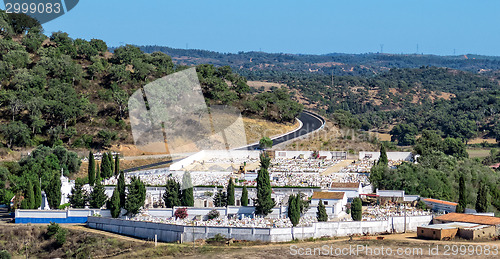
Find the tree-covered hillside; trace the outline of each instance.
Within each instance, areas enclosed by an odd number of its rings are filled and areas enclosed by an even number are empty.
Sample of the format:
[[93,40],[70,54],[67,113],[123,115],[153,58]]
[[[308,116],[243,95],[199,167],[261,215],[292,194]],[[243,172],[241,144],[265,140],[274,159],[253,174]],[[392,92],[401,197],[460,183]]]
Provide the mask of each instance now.
[[[126,143],[132,142],[128,121],[127,104],[129,96],[138,89],[159,78],[189,67],[174,64],[169,56],[160,52],[147,54],[136,47],[128,45],[116,49],[111,54],[105,42],[98,39],[87,40],[70,38],[68,34],[63,32],[52,33],[50,37],[45,36],[42,27],[34,20],[24,15],[10,15],[0,11],[0,123],[0,144],[9,148],[43,145],[49,146],[60,145],[77,148],[99,148],[106,147],[115,142]],[[197,70],[207,104],[228,104],[238,107],[248,116],[256,116],[279,122],[291,122],[302,111],[302,106],[292,100],[290,94],[283,89],[278,91],[252,94],[245,78],[233,72],[229,66],[198,65]]]

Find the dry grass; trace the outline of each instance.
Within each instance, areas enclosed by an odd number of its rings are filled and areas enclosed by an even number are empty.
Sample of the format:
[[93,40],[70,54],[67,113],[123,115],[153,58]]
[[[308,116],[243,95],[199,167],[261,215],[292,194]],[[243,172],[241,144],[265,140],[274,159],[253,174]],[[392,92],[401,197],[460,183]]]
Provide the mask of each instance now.
[[309,150],[342,151],[347,151],[352,154],[357,153],[360,151],[375,151],[379,149],[369,141],[374,141],[374,136],[372,136],[367,133],[362,133],[349,129],[339,129],[338,127],[334,126],[332,122],[327,120],[325,128],[300,139],[281,144],[278,148],[282,148],[288,150]]

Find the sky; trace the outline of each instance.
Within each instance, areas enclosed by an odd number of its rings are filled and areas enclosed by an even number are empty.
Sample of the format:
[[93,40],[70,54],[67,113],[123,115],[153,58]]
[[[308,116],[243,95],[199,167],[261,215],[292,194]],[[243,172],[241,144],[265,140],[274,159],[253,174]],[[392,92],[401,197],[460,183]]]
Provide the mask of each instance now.
[[418,44],[418,53],[443,55],[464,54],[500,55],[500,14],[500,1],[496,0],[471,1],[467,0],[324,0],[307,1],[285,0],[250,1],[234,0],[153,0],[141,1],[119,0],[80,0],[79,4],[68,13],[54,20],[44,24],[46,35],[56,31],[66,31],[72,38],[103,39],[110,46],[117,46],[126,44],[166,46],[176,48],[203,49],[221,52],[256,51],[311,54],[340,53],[359,53],[380,52],[383,43],[383,53],[416,53]]

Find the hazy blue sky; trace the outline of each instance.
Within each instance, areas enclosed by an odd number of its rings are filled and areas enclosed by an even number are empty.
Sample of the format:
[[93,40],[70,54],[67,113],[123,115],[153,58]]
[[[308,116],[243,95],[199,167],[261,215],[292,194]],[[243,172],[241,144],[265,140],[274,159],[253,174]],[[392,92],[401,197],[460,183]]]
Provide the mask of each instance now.
[[380,52],[380,44],[384,44],[383,51],[389,53],[415,53],[418,43],[420,52],[428,54],[451,55],[455,48],[457,54],[472,53],[490,55],[500,55],[500,1],[442,0],[350,0],[280,1],[203,0],[197,1],[175,0],[154,0],[140,1],[118,0],[80,0],[79,4],[67,14],[44,25],[47,34],[59,30],[67,32],[74,38],[99,38],[105,40],[110,47],[124,44],[151,45],[161,45],[179,48],[193,48],[227,52],[258,50],[269,52],[304,53],[318,54],[335,52],[350,53]]

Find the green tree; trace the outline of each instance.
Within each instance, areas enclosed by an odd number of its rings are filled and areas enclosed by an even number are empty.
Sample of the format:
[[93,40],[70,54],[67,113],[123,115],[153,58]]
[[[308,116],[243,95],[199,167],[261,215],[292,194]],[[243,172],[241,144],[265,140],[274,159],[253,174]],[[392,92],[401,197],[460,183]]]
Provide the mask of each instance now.
[[300,208],[299,199],[300,199],[299,195],[293,195],[293,194],[289,196],[288,203],[288,209],[287,213],[290,220],[293,226],[297,226],[300,221]]
[[466,193],[465,180],[463,175],[460,175],[459,180],[459,199],[458,204],[456,208],[456,212],[459,213],[464,213],[467,204],[466,197]]
[[118,190],[118,188],[115,188],[113,192],[113,194],[110,201],[110,208],[111,214],[113,218],[118,218],[120,215],[121,208],[120,203],[120,194]]
[[31,28],[26,35],[22,40],[23,45],[27,47],[26,48],[29,52],[34,53],[40,48],[43,42],[47,37],[43,34],[41,29],[38,27],[34,27],[36,28]]
[[69,197],[69,204],[70,202],[72,208],[85,208],[87,195],[84,192],[83,188],[84,182],[82,179],[78,178],[75,182],[74,188],[73,186],[71,190],[71,194]]
[[246,186],[243,186],[241,200],[240,198],[241,204],[241,206],[248,206],[248,191]]
[[322,200],[320,199],[318,204],[316,217],[317,217],[318,222],[324,222],[328,221],[328,217],[325,206],[324,205]]
[[97,39],[91,39],[90,42],[93,48],[100,52],[106,52],[108,49],[107,45],[103,40]]
[[480,181],[478,190],[477,197],[476,205],[475,207],[477,212],[482,213],[487,212],[488,210],[489,205],[488,192],[488,186],[482,181]]
[[380,151],[380,157],[377,163],[378,164],[384,165],[387,166],[388,164],[388,159],[386,151],[386,148],[384,144],[381,144]]
[[96,172],[95,182],[101,182],[102,180],[100,169],[99,165],[100,164],[96,163],[96,168],[95,172]]
[[421,210],[427,210],[427,206],[425,202],[423,200],[419,200],[417,203],[416,207]]
[[351,206],[351,216],[354,221],[361,221],[362,219],[362,202],[360,198],[356,197],[357,198],[354,198],[352,203]]
[[261,149],[265,149],[272,148],[273,142],[269,137],[264,137],[260,139],[259,144],[259,145]]
[[[0,259],[11,259],[11,254],[6,250],[0,250]],[[1,33],[1,29],[0,31]]]
[[119,193],[120,203],[120,207],[123,208],[125,207],[126,199],[126,187],[124,173],[125,172],[121,171],[120,172],[118,180],[117,187]]
[[14,50],[12,51],[11,51],[5,55],[4,54],[3,61],[4,61],[11,65],[13,69],[18,69],[25,68],[31,63],[31,59],[30,58],[29,53],[24,50]]
[[115,161],[114,168],[114,175],[117,176],[119,175],[120,171],[119,158],[117,153],[115,156],[114,163]]
[[34,193],[34,204],[33,208],[36,209],[40,208],[42,203],[42,196],[41,191],[40,180],[37,176],[36,178],[33,185]]
[[27,180],[27,185],[26,189],[24,193],[24,198],[23,202],[21,206],[22,209],[33,209],[34,207],[34,197],[33,186],[30,180]]
[[235,204],[235,188],[234,183],[232,178],[230,178],[229,181],[227,188],[227,205],[230,206],[234,206]]
[[173,179],[168,179],[163,196],[164,203],[167,208],[172,208],[176,206],[180,206],[181,205],[180,194],[180,185]]
[[270,165],[270,159],[268,155],[264,153],[261,153],[260,158],[260,163],[261,167],[258,172],[257,181],[257,192],[256,209],[256,213],[260,215],[267,215],[271,213],[272,209],[275,205],[275,204],[271,197],[272,189],[270,183],[269,174],[268,169]]
[[30,132],[28,126],[21,122],[17,121],[14,121],[7,124],[0,126],[0,132],[4,137],[7,141],[7,146],[10,148],[15,147],[13,146],[23,147],[31,145],[31,141]]
[[60,204],[61,204],[61,186],[60,175],[56,170],[53,174],[51,179],[45,190],[46,195],[49,206],[52,209],[58,209]]
[[227,197],[226,193],[221,190],[217,190],[219,191],[214,195],[214,206],[219,207],[223,207],[227,206]]
[[108,153],[104,153],[102,157],[101,164],[101,171],[100,169],[101,176],[103,179],[107,179],[112,176],[112,172],[111,163],[108,157]]
[[89,151],[89,155],[88,156],[89,160],[88,169],[88,182],[90,186],[93,186],[95,182],[96,177],[95,166],[96,168],[94,156],[92,152],[93,151]]
[[187,206],[191,207],[194,206],[194,201],[193,188],[191,176],[189,171],[185,171],[183,175],[182,183],[181,190],[182,188],[181,197],[181,205],[183,206]]
[[109,161],[109,163],[111,170],[109,174],[109,177],[112,177],[114,175],[118,175],[113,173],[115,172],[114,166],[115,164],[112,153],[110,152],[108,152],[108,156],[107,157]]
[[100,181],[97,181],[94,186],[90,195],[89,200],[90,207],[99,209],[104,206],[105,202],[106,204],[107,197],[105,193],[105,188],[101,183]]
[[8,17],[10,20],[10,24],[13,30],[16,34],[22,34],[29,30],[29,29],[37,27],[41,27],[40,23],[34,18],[30,16],[23,13],[8,13]]
[[448,137],[444,140],[443,145],[443,152],[448,155],[451,155],[457,158],[468,158],[469,156],[466,150],[466,147],[464,143],[459,139],[455,139],[450,137]]
[[409,124],[403,123],[397,125],[390,131],[391,139],[392,142],[398,141],[398,145],[406,146],[409,145],[414,145],[418,131],[417,127],[413,124]]
[[137,214],[142,206],[144,206],[146,195],[146,188],[143,182],[137,177],[132,177],[131,182],[128,189],[128,193],[126,201],[125,208],[129,214]]

